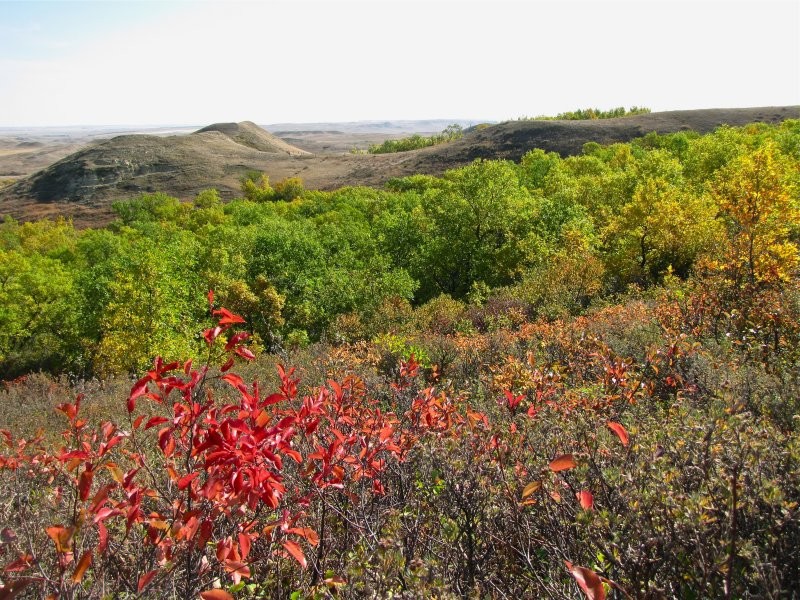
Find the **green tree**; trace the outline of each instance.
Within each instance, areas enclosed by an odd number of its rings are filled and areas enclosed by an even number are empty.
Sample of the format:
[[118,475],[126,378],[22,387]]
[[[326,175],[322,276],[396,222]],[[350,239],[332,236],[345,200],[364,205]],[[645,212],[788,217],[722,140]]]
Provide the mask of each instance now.
[[166,229],[160,240],[144,237],[131,232],[121,254],[115,259],[113,277],[108,283],[108,302],[102,309],[99,318],[100,336],[94,356],[94,370],[100,374],[137,371],[148,366],[155,356],[196,356],[202,346],[193,334],[198,329],[206,308],[201,302],[205,289],[197,277],[192,259],[196,252],[191,234],[176,234]]
[[264,202],[271,201],[274,197],[274,191],[269,182],[269,178],[266,174],[255,172],[248,172],[241,180],[241,189],[246,199],[253,202]]
[[7,378],[36,369],[57,370],[68,369],[73,366],[76,355],[76,316],[74,310],[74,284],[73,273],[58,260],[35,253],[26,255],[17,250],[0,251],[0,370]]
[[412,260],[411,275],[422,283],[420,300],[426,300],[441,293],[448,294],[455,298],[464,298],[475,281],[482,281],[491,286],[508,284],[521,274],[528,257],[526,239],[533,230],[533,223],[536,213],[536,203],[520,183],[515,168],[511,163],[479,160],[468,166],[445,174],[445,185],[425,193],[423,207],[429,222],[424,241],[416,256]]

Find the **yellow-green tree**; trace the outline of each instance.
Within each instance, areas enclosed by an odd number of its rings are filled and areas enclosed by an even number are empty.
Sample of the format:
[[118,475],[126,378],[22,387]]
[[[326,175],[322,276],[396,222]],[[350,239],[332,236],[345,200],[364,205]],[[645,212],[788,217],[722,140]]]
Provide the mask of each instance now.
[[711,187],[711,193],[725,216],[728,232],[728,244],[716,266],[727,274],[734,285],[788,281],[796,271],[798,264],[798,246],[790,238],[790,234],[800,226],[800,215],[793,178],[798,167],[780,153],[773,142],[769,141],[756,150],[742,155],[720,170]]
[[643,180],[635,189],[632,200],[623,207],[603,232],[604,242],[608,252],[606,259],[608,268],[620,285],[632,282],[647,283],[657,281],[670,269],[683,277],[687,276],[697,257],[720,235],[718,224],[715,219],[717,207],[707,198],[672,184],[664,176]]
[[109,299],[99,319],[100,335],[94,358],[94,370],[101,375],[124,372],[134,372],[147,367],[155,356],[180,357],[195,357],[202,344],[193,335],[199,329],[202,312],[202,287],[191,273],[190,259],[194,249],[189,243],[182,243],[180,236],[174,235],[170,243],[158,246],[145,239],[130,241],[130,246],[116,264],[116,272],[108,285]]

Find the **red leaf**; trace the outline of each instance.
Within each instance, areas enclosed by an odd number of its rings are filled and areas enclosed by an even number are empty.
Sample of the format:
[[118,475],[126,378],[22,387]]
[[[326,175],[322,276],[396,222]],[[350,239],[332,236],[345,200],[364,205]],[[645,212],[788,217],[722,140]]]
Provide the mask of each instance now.
[[141,593],[153,579],[158,572],[158,570],[153,570],[148,572],[143,575],[138,579],[137,592]]
[[133,412],[135,405],[135,400],[146,393],[148,384],[152,379],[151,375],[148,374],[134,384],[129,395],[127,403],[128,413]]
[[89,453],[83,450],[75,450],[63,453],[58,455],[57,459],[63,463],[66,463],[74,459],[84,460],[89,458]]
[[218,321],[219,325],[230,325],[240,323],[245,323],[245,320],[241,316],[231,313],[228,309],[224,308],[217,309],[219,310],[214,310],[212,314],[215,316],[222,316]]
[[238,375],[234,373],[227,373],[221,377],[222,380],[227,382],[231,385],[236,388],[245,387],[243,379]]
[[506,397],[509,409],[513,411],[520,403],[524,399],[524,395],[515,396],[509,389],[504,391]]
[[581,589],[589,600],[605,600],[606,596],[605,589],[599,576],[593,570],[579,566],[575,566],[568,561],[564,561],[567,568]]
[[626,448],[629,444],[629,436],[625,428],[621,424],[614,422],[608,421],[607,425],[617,436]]
[[307,565],[307,562],[303,552],[299,545],[294,542],[286,540],[288,541],[281,542],[283,546],[296,561],[305,569]]
[[243,358],[247,360],[255,360],[255,355],[251,350],[243,346],[236,348],[235,353]]
[[220,369],[223,373],[229,370],[234,364],[235,360],[231,357],[229,360],[224,363]]
[[74,420],[77,414],[77,409],[76,405],[69,403],[65,403],[57,405],[56,410],[57,410],[65,414],[70,421]]
[[233,596],[225,590],[219,589],[212,589],[200,593],[202,600],[234,600]]
[[123,513],[118,509],[114,509],[107,507],[103,507],[98,510],[93,519],[93,523],[100,523],[105,520],[113,516],[118,515]]
[[208,345],[212,345],[214,341],[220,334],[224,330],[219,326],[215,326],[217,327],[207,329],[203,331],[203,336],[208,344]]
[[151,417],[147,422],[144,428],[146,430],[150,428],[163,423],[168,422],[168,419],[163,417]]
[[582,490],[576,494],[581,506],[585,510],[593,510],[594,500],[593,494],[588,490]]
[[339,402],[341,402],[343,396],[343,392],[342,388],[339,383],[334,380],[328,380],[328,384],[334,392],[336,400]]
[[553,472],[557,472],[574,468],[578,465],[571,454],[566,455],[562,455],[556,458],[549,463],[549,467]]
[[262,402],[262,406],[268,406],[280,402],[284,399],[283,395],[279,393],[274,393],[265,398]]
[[136,418],[133,424],[133,429],[138,429],[143,421],[145,415],[140,415],[140,416]]
[[103,446],[101,443],[100,452],[101,457],[106,454],[109,450],[121,442],[124,438],[121,434],[113,437],[107,442]]
[[108,532],[105,526],[102,521],[98,523],[98,534],[99,540],[98,549],[101,553],[105,553],[108,545]]
[[238,539],[239,543],[240,553],[242,560],[245,560],[249,554],[250,550],[250,536],[245,533],[238,533]]
[[78,486],[78,490],[80,495],[80,499],[84,501],[88,500],[90,492],[93,479],[93,472],[89,466],[87,466],[80,476]]
[[73,583],[78,584],[82,579],[85,572],[92,563],[92,551],[90,550],[83,554],[76,566],[73,573],[72,578]]
[[246,332],[238,332],[232,336],[225,346],[225,350],[229,351],[242,342],[250,337],[250,334]]
[[33,556],[28,553],[21,555],[16,559],[8,564],[3,568],[3,572],[7,573],[12,572],[20,572],[30,568],[33,561]]
[[224,560],[224,566],[236,585],[242,578],[251,578],[251,573],[250,569],[243,561],[229,560]]
[[320,540],[319,535],[313,529],[305,527],[300,528],[292,528],[288,529],[287,533],[292,533],[301,536],[307,540],[312,546],[317,546]]
[[192,480],[193,480],[201,474],[198,472],[193,472],[179,479],[178,484],[178,490],[182,490],[189,486]]
[[214,300],[214,294],[213,290],[209,290],[207,295],[209,306],[209,307],[213,308]]

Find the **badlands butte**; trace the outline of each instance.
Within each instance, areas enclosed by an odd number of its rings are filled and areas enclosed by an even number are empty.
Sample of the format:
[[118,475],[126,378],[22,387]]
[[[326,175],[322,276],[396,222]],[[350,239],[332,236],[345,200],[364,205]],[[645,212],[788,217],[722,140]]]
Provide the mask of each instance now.
[[[480,158],[519,160],[526,152],[537,148],[565,156],[579,154],[587,142],[606,144],[629,141],[655,131],[660,134],[692,130],[703,134],[724,125],[740,126],[756,122],[774,123],[800,117],[800,106],[733,109],[711,109],[663,112],[609,119],[580,121],[512,121],[471,129],[459,140],[423,149],[399,153],[375,155],[350,153],[350,149],[420,130],[420,123],[387,122],[372,129],[321,123],[322,129],[280,129],[272,133],[252,122],[214,124],[189,133],[166,135],[130,134],[95,140],[57,139],[51,142],[31,139],[16,131],[16,137],[0,131],[0,180],[6,174],[16,180],[0,190],[0,216],[9,215],[20,221],[59,216],[71,217],[78,226],[102,225],[113,219],[112,202],[151,192],[163,192],[182,199],[189,199],[205,188],[215,187],[226,200],[240,195],[240,180],[247,172],[258,171],[267,174],[273,183],[287,177],[301,177],[307,188],[327,190],[348,186],[382,186],[391,178],[417,174],[437,175]],[[66,156],[33,173],[27,174],[24,160],[45,162],[67,152]],[[423,123],[431,133],[442,130],[441,123],[431,121]]]

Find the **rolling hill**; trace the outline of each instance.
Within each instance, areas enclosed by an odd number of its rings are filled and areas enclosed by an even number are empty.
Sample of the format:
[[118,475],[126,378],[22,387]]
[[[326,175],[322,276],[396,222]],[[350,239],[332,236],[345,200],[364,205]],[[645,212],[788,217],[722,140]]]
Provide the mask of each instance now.
[[225,199],[238,195],[240,177],[249,170],[266,172],[272,181],[299,175],[310,189],[332,189],[348,185],[380,186],[393,177],[422,173],[436,175],[479,158],[497,158],[517,160],[531,149],[539,148],[565,155],[579,154],[585,143],[592,141],[602,144],[626,142],[651,132],[668,133],[686,130],[709,132],[722,125],[739,126],[757,121],[773,123],[792,118],[800,118],[800,106],[736,109],[712,109],[655,113],[603,120],[581,121],[511,121],[474,130],[455,142],[404,153],[377,155],[311,154],[286,142],[251,122],[214,124],[187,135],[160,136],[144,135],[125,135],[92,144],[58,161],[42,171],[20,180],[0,192],[0,213],[24,220],[60,215],[71,216],[78,224],[89,225],[107,222],[112,216],[110,205],[113,200],[132,197],[144,192],[162,191],[180,198],[190,198],[203,189],[215,187]]

